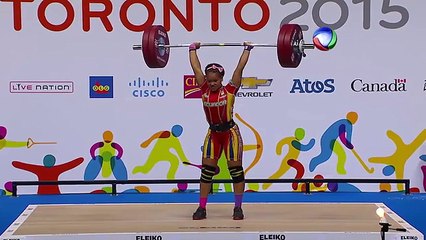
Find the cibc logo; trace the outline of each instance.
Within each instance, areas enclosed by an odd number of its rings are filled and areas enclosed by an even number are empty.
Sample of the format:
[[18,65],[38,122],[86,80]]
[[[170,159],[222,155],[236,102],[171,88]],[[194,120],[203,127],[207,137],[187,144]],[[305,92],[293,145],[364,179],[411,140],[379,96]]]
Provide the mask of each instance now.
[[403,92],[407,91],[406,85],[407,81],[408,80],[400,78],[396,78],[391,82],[367,82],[362,79],[356,79],[352,81],[351,85],[351,89],[355,92]]
[[194,75],[184,75],[184,98],[192,99],[197,98],[201,98],[201,91],[196,82],[195,77]]
[[289,93],[331,93],[335,91],[334,80],[335,79],[328,79],[321,81],[312,81],[308,79],[303,80],[303,81],[299,79],[293,79],[293,85]]
[[139,77],[137,79],[133,81],[128,83],[129,87],[133,90],[131,92],[133,97],[142,98],[147,98],[154,97],[152,98],[164,97],[166,94],[165,88],[168,87],[168,82],[157,77],[156,79],[152,80],[144,80]]

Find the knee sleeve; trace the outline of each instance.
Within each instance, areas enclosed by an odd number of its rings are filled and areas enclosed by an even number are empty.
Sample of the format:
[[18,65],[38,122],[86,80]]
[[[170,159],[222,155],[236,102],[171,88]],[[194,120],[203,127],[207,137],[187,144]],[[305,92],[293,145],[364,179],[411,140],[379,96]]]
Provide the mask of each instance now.
[[231,176],[233,180],[233,183],[239,183],[244,181],[245,180],[243,167],[241,166],[237,166],[235,167],[230,167],[229,170]]
[[212,181],[212,179],[216,171],[216,168],[212,166],[207,165],[203,165],[202,167],[200,181],[204,183],[211,183]]

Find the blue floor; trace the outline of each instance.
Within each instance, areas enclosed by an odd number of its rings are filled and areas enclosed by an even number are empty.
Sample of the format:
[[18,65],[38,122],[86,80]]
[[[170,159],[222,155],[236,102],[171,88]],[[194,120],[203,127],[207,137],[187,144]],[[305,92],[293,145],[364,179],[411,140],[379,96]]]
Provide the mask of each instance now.
[[[401,193],[332,193],[325,192],[308,194],[301,193],[262,192],[258,193],[246,193],[244,197],[244,202],[356,202],[383,203],[390,208],[424,235],[426,235],[426,194],[422,194],[416,193],[408,195]],[[149,193],[145,194],[120,194],[116,196],[105,194],[74,194],[52,195],[22,195],[17,197],[5,196],[0,197],[0,232],[4,232],[8,227],[20,214],[29,204],[68,204],[91,203],[194,203],[198,202],[198,193]],[[214,202],[233,202],[233,193],[217,193],[209,196],[209,203]]]

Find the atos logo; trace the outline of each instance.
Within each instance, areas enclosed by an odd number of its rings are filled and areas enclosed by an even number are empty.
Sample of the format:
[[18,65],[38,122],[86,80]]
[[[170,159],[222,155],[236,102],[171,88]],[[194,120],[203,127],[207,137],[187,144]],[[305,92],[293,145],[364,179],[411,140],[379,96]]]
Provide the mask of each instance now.
[[113,98],[113,76],[90,76],[89,79],[89,94],[90,98]]
[[162,97],[166,96],[165,87],[168,87],[168,82],[162,80],[158,77],[154,80],[142,80],[139,76],[137,79],[133,81],[128,84],[132,89],[132,93],[131,91],[133,97],[142,98],[147,98],[152,97],[156,98],[158,97]]
[[299,79],[293,79],[293,85],[291,91],[290,89],[290,93],[331,93],[335,91],[334,80],[335,79],[327,79],[323,81],[312,81],[306,78],[303,82]]

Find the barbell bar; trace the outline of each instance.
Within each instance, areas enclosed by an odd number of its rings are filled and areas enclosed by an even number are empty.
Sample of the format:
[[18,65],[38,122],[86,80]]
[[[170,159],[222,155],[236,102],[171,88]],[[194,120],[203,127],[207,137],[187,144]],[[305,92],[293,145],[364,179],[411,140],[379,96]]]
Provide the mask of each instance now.
[[[200,46],[207,47],[214,47],[219,46],[217,47],[237,46],[245,46],[244,43],[240,43],[230,42],[228,43],[200,43]],[[189,42],[184,44],[175,44],[173,45],[157,44],[158,49],[159,48],[173,48],[188,47],[190,46]],[[269,47],[274,48],[272,47],[277,47],[277,44],[256,43],[253,43],[249,45],[251,45],[255,47]],[[141,44],[136,44],[134,45],[133,46],[133,50],[139,50],[143,49]],[[304,44],[304,49],[313,49],[315,48],[313,44]]]
[[[277,52],[278,60],[281,66],[287,68],[294,68],[298,67],[303,57],[307,57],[304,51],[306,49],[314,49],[316,48],[322,51],[327,51],[333,48],[337,42],[337,35],[333,30],[327,27],[322,27],[314,32],[314,44],[307,44],[304,42],[302,28],[297,24],[283,24],[280,28],[276,44],[266,44],[256,43],[250,44],[256,47],[273,47],[277,48]],[[170,48],[178,48],[189,47],[189,43],[181,44],[170,44],[169,38],[166,29],[161,25],[153,25],[145,30],[142,36],[142,44],[133,45],[133,50],[141,50],[144,60],[148,67],[153,68],[162,68],[166,66],[168,62],[170,53]],[[220,47],[245,46],[244,43],[227,42],[229,43],[200,43],[200,46],[207,47]]]

